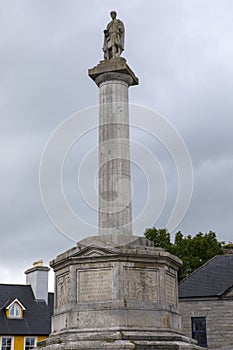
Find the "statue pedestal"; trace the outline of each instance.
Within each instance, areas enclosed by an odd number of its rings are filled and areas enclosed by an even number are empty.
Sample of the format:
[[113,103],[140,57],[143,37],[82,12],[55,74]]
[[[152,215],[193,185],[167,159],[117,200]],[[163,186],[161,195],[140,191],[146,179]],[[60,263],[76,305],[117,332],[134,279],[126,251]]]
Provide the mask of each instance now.
[[160,248],[153,248],[151,242],[142,237],[119,235],[90,237],[78,243],[76,247],[58,256],[51,264],[55,272],[56,283],[55,300],[55,307],[52,325],[52,333],[46,341],[39,343],[38,348],[46,350],[79,349],[167,349],[200,349],[192,341],[181,334],[181,320],[178,310],[177,279],[177,271],[181,260]]

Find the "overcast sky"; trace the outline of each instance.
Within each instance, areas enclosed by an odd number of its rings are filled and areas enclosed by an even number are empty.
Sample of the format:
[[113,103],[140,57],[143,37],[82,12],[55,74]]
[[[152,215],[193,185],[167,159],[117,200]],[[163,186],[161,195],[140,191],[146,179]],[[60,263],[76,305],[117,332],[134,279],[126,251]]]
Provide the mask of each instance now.
[[[87,70],[97,64],[102,58],[103,29],[110,20],[109,11],[115,9],[126,28],[126,41],[123,55],[140,80],[140,86],[130,88],[130,102],[160,113],[168,120],[182,137],[189,151],[193,165],[194,183],[192,199],[186,215],[175,231],[181,230],[185,235],[214,230],[219,240],[232,241],[233,203],[233,30],[232,22],[233,0],[100,0],[33,0],[2,0],[0,6],[0,40],[1,52],[0,56],[1,158],[1,228],[0,283],[24,283],[24,272],[35,260],[43,259],[46,264],[60,253],[75,245],[74,241],[97,233],[89,227],[77,229],[77,237],[67,237],[58,231],[48,217],[42,203],[39,185],[39,171],[42,152],[50,136],[59,124],[75,113],[98,103],[98,89],[87,75]],[[84,221],[93,226],[97,225],[97,215],[82,199],[77,179],[80,164],[92,147],[97,146],[97,130],[93,130],[75,144],[66,158],[63,177],[65,194],[74,211],[80,215]],[[151,149],[159,161],[166,177],[167,191],[165,210],[154,226],[165,227],[177,193],[177,173],[174,164],[159,142],[148,134],[132,129],[131,136]],[[145,175],[132,165],[132,176],[134,184],[134,216],[139,215],[144,197]],[[144,226],[136,225],[134,232],[142,235],[145,227],[151,226],[151,216]],[[150,193],[156,202],[156,193]],[[96,199],[96,190],[92,197]],[[97,162],[94,158],[94,169]]]

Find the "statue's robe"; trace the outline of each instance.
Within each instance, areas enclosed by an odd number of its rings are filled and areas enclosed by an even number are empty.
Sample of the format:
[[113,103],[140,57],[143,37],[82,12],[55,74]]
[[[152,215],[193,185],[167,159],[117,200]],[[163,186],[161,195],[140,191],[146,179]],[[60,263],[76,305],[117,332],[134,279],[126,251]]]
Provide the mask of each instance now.
[[124,25],[122,21],[118,19],[114,19],[107,25],[106,32],[107,32],[105,36],[103,51],[105,52],[111,49],[114,45],[117,46],[118,50],[117,50],[121,55],[121,53],[124,49],[124,36],[125,32]]

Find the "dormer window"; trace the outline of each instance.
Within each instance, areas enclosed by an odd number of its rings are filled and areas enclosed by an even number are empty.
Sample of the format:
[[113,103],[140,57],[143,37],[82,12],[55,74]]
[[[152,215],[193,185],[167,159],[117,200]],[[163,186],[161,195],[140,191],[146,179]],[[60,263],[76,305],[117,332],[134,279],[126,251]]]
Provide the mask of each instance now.
[[12,317],[18,318],[21,317],[21,310],[20,306],[16,303],[15,303],[10,307],[9,312],[9,316]]
[[18,299],[14,299],[6,308],[6,316],[9,318],[23,318],[23,313],[25,309],[26,308],[22,305]]

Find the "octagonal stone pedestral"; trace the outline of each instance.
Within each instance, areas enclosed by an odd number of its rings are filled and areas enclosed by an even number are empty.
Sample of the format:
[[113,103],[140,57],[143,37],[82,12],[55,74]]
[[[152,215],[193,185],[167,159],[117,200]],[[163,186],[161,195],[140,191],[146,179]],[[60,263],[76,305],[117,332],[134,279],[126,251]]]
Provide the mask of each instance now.
[[142,237],[118,235],[90,237],[78,243],[76,247],[58,256],[51,264],[55,272],[56,283],[55,298],[55,308],[52,323],[52,332],[49,338],[44,342],[39,343],[39,349],[52,350],[59,349],[199,349],[193,341],[181,335],[181,319],[178,310],[177,277],[177,270],[181,263],[179,259],[160,248],[153,248],[151,242]]

